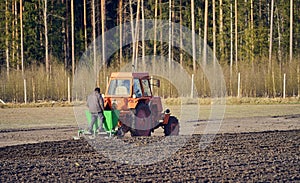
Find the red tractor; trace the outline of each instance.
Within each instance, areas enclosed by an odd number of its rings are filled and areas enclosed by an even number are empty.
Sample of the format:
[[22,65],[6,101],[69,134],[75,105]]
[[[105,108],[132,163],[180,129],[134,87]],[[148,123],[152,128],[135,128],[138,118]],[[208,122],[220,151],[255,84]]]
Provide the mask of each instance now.
[[[141,72],[137,73],[133,72],[113,72],[111,75],[108,87],[107,87],[104,99],[105,103],[104,106],[106,111],[118,111],[118,126],[117,135],[124,136],[125,133],[130,132],[132,136],[151,136],[151,134],[156,128],[163,127],[165,136],[175,135],[179,135],[179,123],[177,118],[170,115],[170,110],[163,111],[161,97],[153,96],[151,86],[149,73]],[[160,83],[157,79],[155,85],[159,87]],[[106,121],[113,121],[109,119]]]

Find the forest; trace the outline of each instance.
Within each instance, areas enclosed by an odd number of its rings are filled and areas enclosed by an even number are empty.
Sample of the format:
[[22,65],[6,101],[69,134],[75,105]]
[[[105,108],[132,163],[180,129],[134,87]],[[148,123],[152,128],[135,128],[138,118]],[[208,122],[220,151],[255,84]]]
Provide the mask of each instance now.
[[[294,0],[188,0],[69,0],[1,0],[0,7],[0,27],[2,34],[0,34],[0,100],[6,102],[32,102],[48,100],[63,101],[68,99],[69,92],[68,88],[74,76],[78,62],[91,43],[99,36],[105,43],[105,32],[117,26],[136,20],[152,19],[163,20],[177,23],[189,29],[204,40],[212,50],[222,68],[226,85],[227,95],[235,97],[300,97],[300,0]],[[200,67],[193,59],[191,55],[176,47],[170,48],[170,45],[157,39],[124,46],[104,62],[105,66],[99,74],[99,84],[104,92],[106,79],[112,71],[117,71],[125,64],[131,62],[133,56],[152,55],[171,56],[174,61],[179,63],[190,74],[195,74],[196,85],[199,97],[211,97],[210,92]],[[167,84],[157,93],[164,97],[178,97],[171,85]],[[122,41],[122,32],[116,32],[116,36]],[[168,35],[157,35],[160,37]]]

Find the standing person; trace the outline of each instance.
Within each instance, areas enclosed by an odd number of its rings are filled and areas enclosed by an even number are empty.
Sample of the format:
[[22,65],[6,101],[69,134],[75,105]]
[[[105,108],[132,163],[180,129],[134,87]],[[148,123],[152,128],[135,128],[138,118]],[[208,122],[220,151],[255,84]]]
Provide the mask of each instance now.
[[85,134],[90,135],[93,133],[93,128],[94,124],[97,120],[98,117],[100,121],[98,132],[102,132],[104,131],[103,127],[103,123],[104,115],[103,116],[104,108],[104,101],[100,93],[100,88],[98,87],[96,87],[93,93],[91,93],[88,97],[87,101],[87,105],[91,114],[91,122],[88,128],[88,132]]

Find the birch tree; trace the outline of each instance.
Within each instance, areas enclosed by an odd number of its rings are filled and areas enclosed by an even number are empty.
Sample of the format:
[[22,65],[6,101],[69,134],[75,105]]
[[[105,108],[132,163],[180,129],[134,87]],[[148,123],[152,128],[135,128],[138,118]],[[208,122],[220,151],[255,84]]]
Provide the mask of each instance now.
[[237,0],[235,0],[235,57],[236,71],[238,70],[238,9],[237,2],[238,4]]
[[102,40],[102,62],[104,66],[104,68],[103,66],[105,72],[106,63],[104,62],[106,62],[105,59],[106,61],[105,56],[106,58],[105,51],[105,25],[106,27],[105,19],[106,21],[105,13],[106,9],[105,8],[105,0],[101,0],[101,24]]
[[72,49],[71,47],[72,63],[72,76],[74,79],[75,73],[75,49],[74,44],[75,40],[74,25],[75,27],[74,23],[75,25],[74,20],[75,22],[74,17],[74,0],[71,0],[71,40],[72,44],[71,45]]
[[215,16],[216,12],[215,14],[215,0],[212,0],[213,17],[213,64],[215,67],[216,63],[216,22],[215,18],[216,20]]
[[204,38],[203,53],[203,66],[205,69],[206,65],[207,51],[207,37],[208,21],[208,0],[205,0],[205,6],[204,21]]
[[[180,19],[179,17],[180,21],[180,39],[179,37],[180,41],[180,48],[183,48],[183,39],[182,26],[182,22],[183,24],[182,19],[182,0],[180,0]],[[183,54],[181,49],[180,51],[180,64],[182,67],[183,63]],[[201,43],[200,44],[201,46]]]
[[154,37],[153,48],[154,58],[156,55],[156,46],[157,32],[156,33],[157,25],[157,21],[158,7],[158,0],[155,0],[154,16],[155,17],[154,22]]
[[[254,57],[254,23],[253,6],[253,0],[250,0],[250,23],[251,37],[250,35],[251,39],[250,41],[251,47],[251,51],[250,56],[252,67],[252,73],[255,74],[255,70]],[[253,92],[254,97],[256,97],[256,82],[252,82],[254,83]]]
[[233,66],[233,12],[232,3],[230,3],[230,94],[232,97],[233,92],[232,89],[232,82]]
[[66,39],[65,48],[65,62],[64,64],[66,69],[67,69],[69,64],[70,51],[69,38],[70,40],[69,35],[69,5],[68,0],[66,0],[66,11],[65,26],[65,41]]
[[120,68],[122,63],[123,57],[123,51],[122,47],[123,39],[123,25],[122,27],[123,19],[123,0],[120,0],[119,3],[119,9],[118,7],[119,11],[118,10],[119,18],[119,49],[120,47],[119,54],[119,62]]
[[223,61],[225,56],[224,53],[225,46],[224,42],[224,38],[223,23],[223,1],[221,0],[219,0],[219,23],[220,21],[219,25],[220,23],[219,27],[220,43],[220,60]]
[[83,16],[84,28],[83,26],[84,32],[84,41],[85,49],[86,51],[88,46],[87,43],[87,24],[86,19],[87,21],[86,12],[86,0],[83,0]]
[[171,25],[172,19],[172,0],[169,0],[169,38],[168,42],[169,40],[168,46],[169,44],[168,49],[168,56],[169,68],[171,68],[171,53],[172,47],[171,49],[172,37],[172,23]]
[[[158,9],[158,0],[155,0],[154,15],[154,32],[153,47],[153,52],[154,58],[156,58],[157,50],[157,33],[156,28],[157,30],[157,25]],[[156,60],[154,59],[152,64],[153,68],[154,71],[155,68]]]
[[5,6],[5,38],[6,54],[6,67],[7,77],[9,77],[10,66],[9,59],[9,36],[8,23],[9,19],[8,12],[8,0],[6,0],[5,3],[6,3]]
[[[45,44],[45,59],[46,69],[46,73],[48,74],[50,70],[49,58],[48,53],[48,32],[47,17],[47,2],[48,4],[47,0],[45,0],[44,3],[44,28]],[[23,0],[19,0],[21,1]]]
[[274,5],[274,0],[271,0],[271,10],[270,14],[271,12],[270,19],[270,25],[269,42],[269,66],[268,71],[269,75],[271,72],[272,78],[272,86],[273,92],[273,96],[274,98],[276,94],[275,83],[275,77],[272,64],[272,49],[273,33],[273,21]]
[[[97,51],[96,53],[96,25],[95,18],[96,20],[95,7],[95,0],[93,0],[91,1],[92,21],[92,33],[93,41],[92,39],[93,45],[93,58],[94,68],[94,72],[95,78],[99,78],[97,76],[97,64],[96,57],[97,59],[96,55]],[[97,85],[97,80],[95,84]]]
[[17,4],[17,0],[16,0],[13,2],[13,6],[12,11],[14,11],[14,16],[12,29],[13,31],[13,39],[12,37],[13,43],[13,53],[12,58],[15,63],[16,61],[17,66],[17,70],[20,70],[20,66],[18,58],[18,19]]
[[[160,46],[160,50],[162,53],[163,47],[163,43],[162,45],[163,39],[163,30],[162,32],[163,29],[161,25],[160,28],[161,29],[160,32],[160,44],[161,42]],[[159,6],[160,4],[159,9],[160,14],[159,15],[159,16],[161,20],[163,16],[162,15],[162,0],[159,0]]]
[[278,10],[278,9],[277,7],[275,11],[277,19],[277,23],[278,39],[278,49],[277,47],[278,58],[280,65],[280,72],[281,70],[282,62],[282,58],[281,45],[281,41],[282,37],[281,32],[281,23],[280,16]]
[[253,7],[253,0],[250,0],[250,22],[251,38],[250,42],[251,46],[251,57],[250,55],[251,59],[252,66],[254,69],[254,22]]
[[191,0],[191,19],[192,23],[191,21],[192,25],[192,47],[193,63],[193,72],[196,73],[196,50],[195,35],[195,20],[194,15],[195,17],[194,8],[194,0]]
[[132,1],[133,0],[129,0],[130,16],[131,33],[132,37],[132,46],[133,50],[132,57],[132,67],[133,65],[132,71],[134,71],[135,63],[135,33],[134,29],[133,16]]
[[290,36],[289,40],[290,38],[289,42],[290,46],[289,44],[289,59],[290,63],[292,62],[293,58],[293,0],[290,0]]
[[22,1],[24,0],[20,0],[20,34],[21,32],[20,38],[21,44],[20,42],[21,52],[21,62],[22,74],[24,78],[24,69],[25,71],[24,61],[23,40],[23,6]]
[[139,49],[139,41],[136,40],[138,40],[139,32],[139,23],[138,23],[140,19],[140,0],[137,0],[137,10],[136,17],[135,32],[135,47],[136,45],[135,52],[135,63],[134,65],[136,68],[138,55],[139,51],[138,53]]
[[145,26],[144,21],[145,17],[144,12],[144,0],[141,0],[141,5],[142,21],[142,63],[144,68],[145,66],[145,39],[144,41],[145,34],[144,36],[145,30]]
[[269,40],[269,70],[271,69],[272,63],[272,48],[273,32],[273,14],[274,4],[274,0],[271,0],[271,10],[270,14],[271,12],[270,19],[270,25]]

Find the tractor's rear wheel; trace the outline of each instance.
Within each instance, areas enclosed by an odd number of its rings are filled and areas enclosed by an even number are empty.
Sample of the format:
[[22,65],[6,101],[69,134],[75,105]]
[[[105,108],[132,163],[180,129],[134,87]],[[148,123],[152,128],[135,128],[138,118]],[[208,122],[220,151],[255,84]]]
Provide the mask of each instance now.
[[147,104],[142,103],[138,105],[136,109],[135,120],[134,118],[135,122],[134,129],[131,129],[131,135],[134,136],[151,136],[151,120],[150,116],[151,112]]
[[175,136],[179,135],[179,123],[177,118],[173,116],[170,116],[168,122],[164,127],[164,132],[165,136]]

